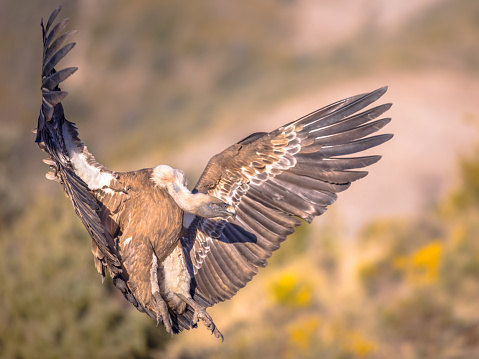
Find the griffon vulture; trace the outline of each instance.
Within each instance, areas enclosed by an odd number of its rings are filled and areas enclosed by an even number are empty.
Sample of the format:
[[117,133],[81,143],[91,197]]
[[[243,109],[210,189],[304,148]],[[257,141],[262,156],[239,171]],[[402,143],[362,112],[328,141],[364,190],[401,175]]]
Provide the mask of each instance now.
[[335,201],[338,192],[346,190],[352,182],[367,176],[367,171],[354,171],[379,161],[381,156],[343,157],[383,144],[393,136],[388,134],[370,136],[388,123],[390,118],[375,120],[391,107],[390,103],[364,110],[386,92],[386,88],[347,98],[329,105],[269,133],[255,133],[222,151],[210,160],[194,189],[188,191],[184,172],[165,165],[128,172],[114,172],[98,163],[78,137],[77,127],[66,119],[61,101],[68,95],[57,86],[78,69],[71,67],[56,71],[55,66],[76,44],[67,43],[74,31],[61,34],[68,22],[67,18],[52,26],[61,8],[57,8],[50,16],[46,25],[41,23],[43,35],[42,104],[36,130],[36,143],[51,157],[45,161],[53,170],[46,177],[59,182],[72,203],[75,211],[90,234],[95,267],[103,279],[108,270],[114,284],[138,310],[163,323],[167,331],[173,334],[195,326],[200,320],[217,338],[224,338],[205,309],[231,298],[252,279],[260,267],[265,267],[270,256],[303,220],[309,223]]

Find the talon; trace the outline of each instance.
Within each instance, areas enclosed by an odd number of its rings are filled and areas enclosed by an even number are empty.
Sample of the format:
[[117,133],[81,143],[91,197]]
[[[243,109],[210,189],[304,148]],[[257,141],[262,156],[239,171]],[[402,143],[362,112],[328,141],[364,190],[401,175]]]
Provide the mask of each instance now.
[[224,342],[224,338],[221,332],[215,328],[214,332],[211,333],[214,334],[216,338],[221,339],[222,342]]
[[193,319],[190,324],[190,326],[193,328],[197,328],[198,326],[197,324],[198,322],[197,318],[195,322],[195,319]]
[[153,296],[155,300],[157,308],[157,327],[161,319],[161,321],[165,327],[165,328],[168,333],[171,333],[172,337],[174,335],[173,328],[173,323],[168,311],[168,308],[164,300],[163,300],[158,292],[154,292]]
[[196,311],[194,311],[193,317],[191,322],[192,326],[197,326],[198,320],[199,320],[198,317],[198,312]]
[[195,325],[197,324],[200,319],[206,327],[211,333],[213,335],[217,338],[222,340],[223,343],[224,338],[223,336],[214,323],[211,317],[206,311],[205,309],[198,309],[200,310],[195,310],[193,317],[193,321]]
[[201,306],[190,297],[187,297],[180,293],[175,293],[178,297],[190,306],[194,311],[192,320],[191,325],[192,327],[196,327],[200,319],[209,331],[210,330],[212,335],[213,333],[216,338],[220,339],[224,342],[224,338],[220,331],[218,330],[211,317],[207,312],[205,308]]

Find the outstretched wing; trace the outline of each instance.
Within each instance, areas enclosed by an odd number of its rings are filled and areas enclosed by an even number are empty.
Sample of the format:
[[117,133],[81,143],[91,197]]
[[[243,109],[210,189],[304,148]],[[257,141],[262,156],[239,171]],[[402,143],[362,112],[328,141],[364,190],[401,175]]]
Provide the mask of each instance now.
[[126,298],[141,311],[146,311],[137,301],[131,293],[126,283],[126,274],[122,266],[121,259],[114,242],[114,238],[118,235],[119,226],[116,220],[125,202],[129,196],[127,190],[118,179],[118,174],[108,170],[97,162],[78,137],[78,132],[75,124],[66,120],[61,102],[66,97],[67,92],[61,91],[58,85],[78,69],[74,67],[63,69],[57,72],[54,68],[63,57],[74,47],[74,43],[65,44],[76,31],[71,31],[60,35],[68,23],[68,18],[51,27],[60,10],[60,6],[51,15],[46,25],[41,22],[43,38],[42,95],[42,103],[36,131],[36,141],[40,147],[49,154],[50,158],[43,161],[54,170],[47,174],[47,178],[58,181],[71,201],[75,211],[88,231],[92,239],[92,251],[94,255],[95,265],[103,280],[107,268],[110,272],[115,286],[120,289]]
[[196,217],[188,225],[188,235],[181,240],[189,261],[190,271],[194,278],[192,291],[196,301],[207,307],[230,298],[250,281],[260,267],[266,266],[267,260],[293,230],[302,223],[300,219],[311,222],[315,216],[321,215],[337,198],[337,193],[346,190],[352,182],[366,176],[368,172],[353,170],[368,166],[378,161],[381,156],[344,157],[379,145],[389,140],[393,136],[388,134],[366,137],[379,130],[389,122],[389,118],[374,120],[390,108],[391,104],[385,104],[357,113],[381,97],[388,88],[382,88],[373,92],[348,98],[325,107],[270,133],[258,133],[250,136],[215,156],[211,159],[194,190],[215,196],[235,206],[237,213],[235,220],[227,221]]

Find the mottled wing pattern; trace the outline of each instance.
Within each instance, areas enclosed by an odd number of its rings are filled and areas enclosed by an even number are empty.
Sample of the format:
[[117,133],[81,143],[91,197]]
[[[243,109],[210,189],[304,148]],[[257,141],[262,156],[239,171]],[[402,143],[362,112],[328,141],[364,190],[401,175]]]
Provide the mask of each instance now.
[[88,231],[92,239],[92,250],[96,267],[103,280],[107,267],[113,279],[115,286],[120,289],[127,299],[140,310],[145,311],[133,296],[128,288],[120,256],[116,248],[114,241],[119,229],[117,218],[118,214],[128,197],[127,191],[118,180],[118,174],[108,170],[96,161],[94,157],[80,141],[75,124],[66,120],[61,102],[66,97],[67,92],[61,91],[58,85],[78,69],[73,67],[58,71],[54,68],[63,57],[74,47],[74,43],[65,44],[76,31],[71,31],[60,35],[68,23],[68,18],[51,27],[61,8],[57,8],[51,15],[45,27],[42,20],[43,46],[42,87],[42,106],[40,111],[36,133],[36,141],[41,148],[50,155],[49,159],[44,160],[53,171],[47,174],[47,178],[58,181],[63,187],[66,194],[71,200],[76,213]]
[[389,122],[389,118],[374,120],[390,108],[391,104],[384,104],[367,110],[363,110],[382,96],[388,89],[382,88],[373,92],[348,98],[330,105],[269,133],[255,134],[232,146],[211,159],[194,190],[213,195],[237,207],[237,215],[234,221],[195,218],[188,227],[188,234],[182,241],[194,280],[192,289],[195,300],[206,307],[230,298],[250,281],[260,267],[266,266],[267,260],[286,238],[303,220],[310,223],[314,217],[322,214],[337,198],[337,193],[347,189],[350,183],[367,175],[365,170],[354,171],[379,161],[380,156],[345,157],[379,145],[389,140],[393,136],[388,134],[366,137],[379,130]]
[[[125,190],[120,189],[114,191],[109,188],[99,189],[91,192],[95,197],[99,204],[99,209],[97,213],[104,228],[111,236],[115,240],[120,234],[120,216],[125,206],[125,203],[130,197],[129,193]],[[107,265],[104,253],[99,249],[94,240],[93,239],[91,248],[94,256],[94,263],[97,270],[101,275],[103,281],[106,273]]]

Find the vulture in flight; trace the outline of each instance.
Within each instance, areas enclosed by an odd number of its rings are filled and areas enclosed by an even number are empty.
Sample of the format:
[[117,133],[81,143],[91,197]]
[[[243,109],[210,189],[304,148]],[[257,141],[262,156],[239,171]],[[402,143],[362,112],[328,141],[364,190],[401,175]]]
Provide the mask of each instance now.
[[79,138],[76,125],[65,118],[62,101],[68,93],[60,90],[59,85],[78,69],[71,67],[56,71],[57,64],[76,44],[67,42],[75,31],[63,33],[69,19],[53,24],[60,10],[56,8],[45,25],[41,23],[43,36],[42,103],[36,130],[36,142],[50,157],[44,161],[52,170],[46,177],[59,182],[72,203],[75,211],[92,238],[91,248],[95,266],[103,280],[108,271],[114,284],[131,304],[165,326],[166,330],[172,334],[194,327],[201,321],[217,338],[224,338],[205,309],[230,298],[246,285],[285,239],[304,221],[311,223],[315,216],[321,215],[351,183],[368,175],[362,168],[378,162],[380,156],[347,157],[383,143],[393,136],[389,134],[369,136],[390,122],[390,118],[376,119],[389,109],[390,103],[366,109],[386,92],[386,88],[340,100],[268,133],[255,133],[212,157],[193,190],[188,189],[184,172],[165,165],[128,172],[115,172],[98,163]]

